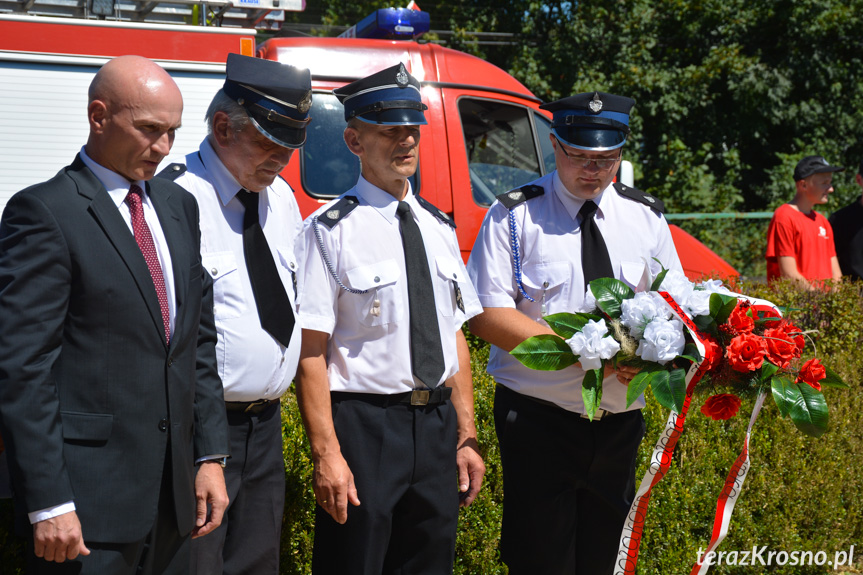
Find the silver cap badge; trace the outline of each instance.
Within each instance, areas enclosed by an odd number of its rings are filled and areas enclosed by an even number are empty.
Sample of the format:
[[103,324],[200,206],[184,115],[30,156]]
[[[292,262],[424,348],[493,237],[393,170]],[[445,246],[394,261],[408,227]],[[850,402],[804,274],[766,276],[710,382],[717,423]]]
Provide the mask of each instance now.
[[603,106],[603,102],[599,99],[598,92],[596,92],[592,100],[589,102],[588,107],[593,113],[598,113],[602,110]]
[[409,79],[406,71],[403,64],[401,64],[399,70],[396,75],[396,81],[399,86],[403,88],[409,84]]
[[312,93],[310,89],[297,104],[297,108],[299,112],[304,113],[308,112],[311,106],[312,102]]

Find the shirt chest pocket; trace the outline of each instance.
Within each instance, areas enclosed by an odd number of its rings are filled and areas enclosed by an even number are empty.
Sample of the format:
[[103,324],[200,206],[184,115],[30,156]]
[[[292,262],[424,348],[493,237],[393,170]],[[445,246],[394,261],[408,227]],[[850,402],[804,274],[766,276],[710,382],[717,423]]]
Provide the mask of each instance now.
[[283,284],[285,285],[291,301],[295,301],[298,289],[297,282],[297,275],[298,265],[293,252],[289,247],[277,247],[278,259],[278,268]]
[[464,305],[461,298],[459,283],[469,281],[467,275],[457,261],[451,257],[445,256],[435,256],[435,265],[437,276],[435,283],[435,297],[437,308],[442,316],[453,317],[456,308],[460,308]]
[[402,272],[396,260],[391,259],[351,269],[345,274],[349,287],[355,290],[361,290],[366,293],[343,293],[341,298],[346,298],[356,314],[359,323],[369,326],[379,326],[397,322],[402,318],[405,306],[402,283]]
[[229,319],[241,316],[247,308],[244,291],[243,270],[239,269],[237,261],[233,251],[206,253],[202,255],[202,262],[204,267],[213,278],[214,312],[215,319]]
[[545,311],[538,310],[543,315],[575,310],[569,309],[571,288],[573,283],[572,266],[569,262],[549,262],[535,265],[525,265],[522,270],[522,282],[525,292],[535,300],[535,305],[540,307],[544,304],[546,308]]

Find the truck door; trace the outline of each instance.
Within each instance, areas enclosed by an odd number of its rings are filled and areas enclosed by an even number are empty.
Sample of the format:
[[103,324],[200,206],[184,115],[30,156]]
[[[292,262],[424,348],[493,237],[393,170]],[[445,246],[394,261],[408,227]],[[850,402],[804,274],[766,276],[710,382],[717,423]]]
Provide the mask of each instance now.
[[550,122],[544,115],[528,103],[476,90],[465,90],[444,88],[443,92],[450,154],[454,215],[458,225],[457,232],[463,258],[467,259],[487,209],[498,195],[536,179],[554,169],[553,151],[549,140]]

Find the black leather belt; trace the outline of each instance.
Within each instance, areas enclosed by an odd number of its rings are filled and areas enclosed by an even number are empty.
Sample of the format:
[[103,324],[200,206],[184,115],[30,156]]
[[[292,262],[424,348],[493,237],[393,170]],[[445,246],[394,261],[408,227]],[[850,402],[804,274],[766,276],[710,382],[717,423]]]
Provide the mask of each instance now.
[[272,400],[259,400],[247,402],[235,402],[227,401],[225,402],[226,410],[230,412],[241,412],[251,414],[258,414],[268,409],[271,405],[280,403],[278,399]]
[[442,404],[451,398],[452,388],[441,385],[433,389],[419,389],[408,392],[396,394],[379,394],[336,391],[331,392],[332,401],[353,400],[358,400],[384,407],[391,405],[434,406]]

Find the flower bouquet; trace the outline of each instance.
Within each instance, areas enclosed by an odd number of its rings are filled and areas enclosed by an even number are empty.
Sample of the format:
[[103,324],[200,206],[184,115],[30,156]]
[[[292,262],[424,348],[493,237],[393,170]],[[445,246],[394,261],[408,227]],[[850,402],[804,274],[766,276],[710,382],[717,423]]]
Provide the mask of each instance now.
[[[627,386],[627,407],[649,388],[657,401],[671,411],[666,426],[655,445],[650,462],[638,488],[621,533],[614,575],[634,575],[652,489],[670,469],[673,452],[681,435],[692,397],[697,392],[709,395],[700,411],[714,420],[726,420],[738,413],[744,396],[756,398],[740,454],[731,467],[718,499],[711,538],[704,555],[708,557],[727,535],[730,518],[750,467],[749,446],[751,431],[767,395],[771,394],[782,416],[789,416],[799,430],[817,438],[827,430],[828,412],[822,387],[847,387],[838,375],[821,364],[819,359],[802,360],[806,334],[784,317],[772,303],[732,293],[715,280],[692,284],[680,271],[664,269],[653,279],[647,266],[636,291],[617,279],[603,278],[590,282],[582,308],[574,313],[557,313],[543,318],[555,333],[528,338],[510,352],[527,367],[542,370],[560,370],[579,362],[585,371],[581,392],[587,414],[592,418],[601,401],[604,370],[607,364],[636,366],[640,371]],[[690,574],[703,575],[709,568],[710,562],[697,561]]]
[[784,318],[772,304],[733,294],[714,279],[693,285],[681,271],[663,269],[650,284],[650,290],[636,292],[618,279],[603,278],[590,282],[581,311],[574,313],[557,313],[543,318],[555,333],[530,337],[510,352],[526,366],[538,370],[559,370],[579,362],[586,373],[582,385],[582,397],[587,415],[592,418],[601,401],[603,373],[606,364],[635,366],[641,370],[627,386],[627,407],[649,389],[660,404],[676,413],[681,413],[687,394],[687,373],[693,364],[700,365],[701,377],[697,391],[711,393],[701,408],[702,413],[715,420],[725,420],[737,414],[743,397],[754,397],[769,389],[781,414],[790,418],[801,432],[818,437],[827,430],[828,412],[821,386],[847,387],[838,375],[815,359],[801,362],[806,334]]

